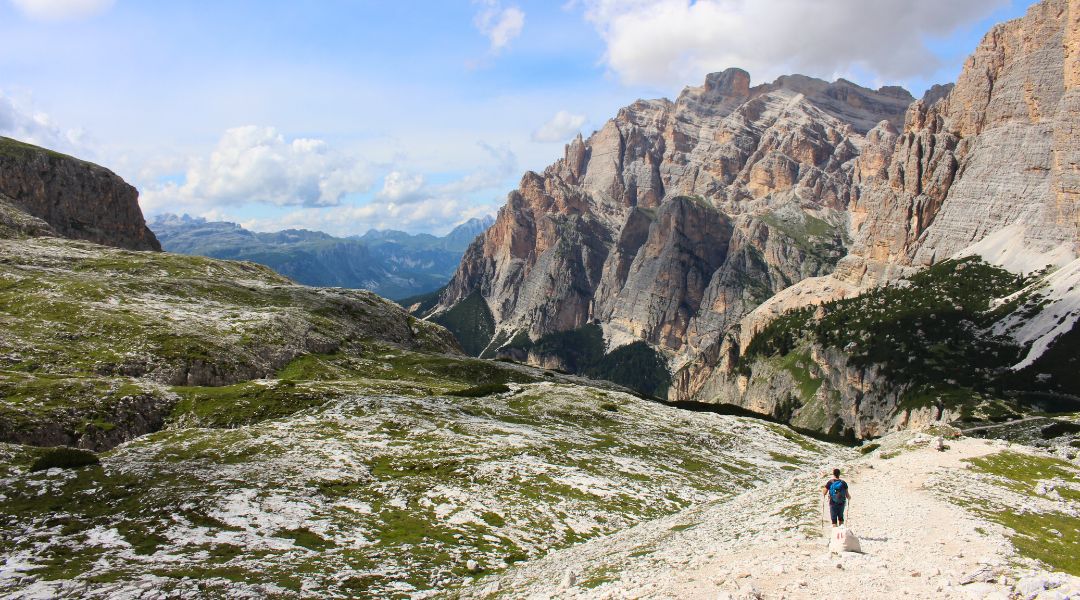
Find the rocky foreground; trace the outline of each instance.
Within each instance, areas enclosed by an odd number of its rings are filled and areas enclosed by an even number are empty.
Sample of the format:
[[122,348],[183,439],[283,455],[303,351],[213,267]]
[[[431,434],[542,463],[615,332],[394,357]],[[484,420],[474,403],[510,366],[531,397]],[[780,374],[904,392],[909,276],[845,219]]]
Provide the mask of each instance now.
[[[0,443],[0,595],[11,598],[91,597],[96,598],[248,597],[252,598],[349,597],[418,598],[435,596],[513,564],[706,501],[727,498],[845,452],[767,423],[737,417],[679,411],[619,392],[563,383],[512,384],[500,393],[438,391],[434,359],[388,349],[375,358],[375,369],[391,371],[413,363],[416,375],[409,385],[379,381],[376,375],[320,383],[339,390],[336,398],[288,416],[231,428],[204,416],[216,404],[210,396],[175,409],[166,428],[100,455],[100,463],[74,468],[50,468],[52,452]],[[255,382],[277,393],[280,403],[301,392],[280,379]],[[243,415],[244,401],[228,409]]]
[[830,554],[820,489],[832,465],[822,462],[784,480],[746,491],[736,498],[710,502],[526,564],[460,593],[462,598],[602,598],[755,599],[844,597],[891,599],[901,597],[926,598],[1065,599],[1080,595],[1080,470],[1077,465],[1029,448],[1001,441],[966,438],[947,440],[945,451],[938,451],[933,436],[900,432],[885,438],[867,456],[849,457],[841,465],[853,491],[848,523],[861,539],[862,553]]

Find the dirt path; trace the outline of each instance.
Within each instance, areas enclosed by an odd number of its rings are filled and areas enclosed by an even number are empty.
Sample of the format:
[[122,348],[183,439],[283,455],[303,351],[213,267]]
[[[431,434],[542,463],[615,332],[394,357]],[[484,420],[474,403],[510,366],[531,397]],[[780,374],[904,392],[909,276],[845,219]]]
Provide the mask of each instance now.
[[857,464],[842,476],[850,483],[852,498],[847,524],[859,536],[864,554],[831,555],[826,548],[831,526],[823,522],[820,537],[804,540],[780,539],[752,548],[723,550],[684,581],[673,578],[670,585],[656,592],[658,597],[717,598],[717,587],[750,596],[751,587],[767,598],[802,598],[835,596],[840,589],[845,597],[882,600],[899,597],[944,598],[986,597],[997,591],[1007,596],[1007,586],[960,586],[961,579],[985,566],[1004,566],[1006,547],[1002,540],[980,534],[975,528],[982,524],[922,487],[930,473],[936,469],[963,468],[961,460],[994,452],[994,447],[967,439],[940,453],[930,450],[910,452],[891,459]]
[[[831,526],[821,524],[819,492],[832,465],[821,465],[811,473],[722,502],[699,507],[545,557],[466,592],[464,597],[553,598],[663,598],[680,599],[853,597],[862,600],[904,598],[1009,598],[1012,582],[996,572],[1007,572],[1011,549],[1002,528],[971,516],[924,487],[930,477],[948,477],[950,470],[965,469],[964,460],[999,451],[1003,443],[963,438],[942,453],[925,446],[888,458],[856,458],[843,467],[853,495],[848,522],[861,540],[863,554],[832,555],[826,546]],[[965,582],[980,572],[979,582]]]

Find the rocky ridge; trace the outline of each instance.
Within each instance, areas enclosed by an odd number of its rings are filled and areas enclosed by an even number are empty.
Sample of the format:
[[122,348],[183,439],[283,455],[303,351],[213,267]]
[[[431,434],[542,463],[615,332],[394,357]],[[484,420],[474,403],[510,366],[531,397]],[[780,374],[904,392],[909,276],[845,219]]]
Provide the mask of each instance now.
[[[732,370],[757,333],[785,310],[854,297],[871,288],[904,279],[923,267],[973,252],[993,262],[1001,258],[986,241],[1009,235],[1008,254],[1025,258],[997,264],[1025,276],[1045,268],[1063,269],[1080,254],[1078,139],[1076,100],[1079,3],[1075,0],[1046,0],[1032,7],[1025,17],[994,27],[971,57],[955,85],[933,87],[919,101],[897,88],[868,90],[842,80],[832,84],[796,75],[751,88],[748,74],[737,69],[711,74],[702,87],[686,88],[676,100],[637,101],[586,140],[579,137],[567,145],[564,157],[540,174],[527,172],[490,230],[468,250],[437,311],[448,312],[465,299],[479,296],[490,310],[494,332],[486,352],[492,353],[524,334],[533,339],[599,322],[609,350],[641,339],[663,355],[674,374],[670,398],[735,403],[775,414],[791,388],[749,391]],[[900,396],[882,395],[859,383],[849,399],[834,404],[823,428],[839,417],[852,426],[866,397],[879,408],[861,415],[874,432],[908,423],[896,414]],[[1044,351],[1080,318],[1072,292],[1061,292],[1048,309],[1032,308],[1024,318],[1054,315],[1064,324],[1035,343],[1029,338],[1019,343]],[[825,370],[844,371],[843,356],[821,350]],[[844,377],[874,380],[873,371],[860,367]]]
[[56,235],[133,250],[161,250],[161,246],[152,232],[147,227],[138,203],[138,191],[110,171],[92,163],[0,136],[0,199],[47,223]]

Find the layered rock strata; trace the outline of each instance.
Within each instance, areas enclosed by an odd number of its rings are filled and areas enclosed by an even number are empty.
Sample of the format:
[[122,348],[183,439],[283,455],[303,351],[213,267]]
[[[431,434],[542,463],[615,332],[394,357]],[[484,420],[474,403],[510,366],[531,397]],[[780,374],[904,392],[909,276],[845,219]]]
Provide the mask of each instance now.
[[0,136],[0,193],[7,197],[10,203],[45,222],[60,236],[134,250],[162,250],[158,240],[147,227],[139,205],[137,190],[109,170],[92,163]]
[[[685,89],[676,100],[637,101],[587,139],[577,138],[567,146],[564,157],[541,174],[527,173],[489,232],[471,247],[441,301],[445,310],[477,290],[492,309],[499,332],[495,344],[525,330],[531,337],[599,321],[610,347],[641,339],[665,353],[676,375],[671,398],[735,403],[773,413],[781,395],[737,386],[730,370],[754,334],[783,310],[847,297],[950,257],[1007,228],[1020,232],[1012,254],[1076,256],[1080,244],[1080,0],[1043,0],[1024,17],[992,28],[968,62],[955,85],[934,86],[918,102],[900,88],[865,89],[843,80],[831,83],[795,75],[752,88],[748,73],[735,69],[709,75],[704,85]],[[869,431],[884,428],[897,399],[881,397],[882,407],[836,406],[833,414],[865,412],[867,418],[851,417]]]

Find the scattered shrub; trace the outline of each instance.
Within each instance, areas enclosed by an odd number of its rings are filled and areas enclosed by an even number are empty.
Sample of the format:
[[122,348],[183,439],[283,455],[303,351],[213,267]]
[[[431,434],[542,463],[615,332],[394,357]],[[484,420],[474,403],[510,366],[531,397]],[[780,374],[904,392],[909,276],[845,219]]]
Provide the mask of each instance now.
[[860,447],[859,450],[860,453],[865,455],[870,453],[882,446],[878,443],[869,443],[871,444],[866,444]]
[[447,395],[459,397],[471,397],[471,398],[488,396],[496,394],[509,392],[510,388],[506,385],[501,383],[493,383],[489,384],[484,384],[460,390],[449,392]]
[[29,469],[32,472],[43,471],[51,468],[72,469],[101,463],[95,452],[63,446],[46,449],[32,464]]

